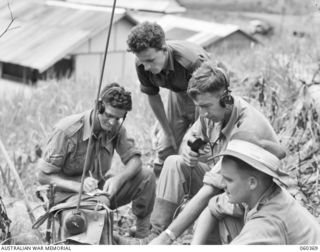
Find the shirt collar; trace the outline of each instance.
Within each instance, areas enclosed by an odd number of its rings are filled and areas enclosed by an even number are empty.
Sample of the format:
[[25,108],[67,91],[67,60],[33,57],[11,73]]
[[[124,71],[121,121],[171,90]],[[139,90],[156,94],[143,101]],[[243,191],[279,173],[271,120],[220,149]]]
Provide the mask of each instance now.
[[[90,118],[93,112],[93,110],[89,110],[91,111],[87,111],[84,113],[83,122],[83,141],[85,141],[89,139],[91,131],[91,120]],[[110,135],[110,136],[104,132],[100,133],[98,136],[94,135],[96,139],[101,138],[101,144],[110,151],[111,151],[111,148],[112,142],[110,142],[110,138],[114,138],[115,137],[114,134],[118,134],[120,133],[115,130],[113,130]],[[119,130],[120,132],[120,129]]]
[[[165,65],[162,71],[162,72],[167,73],[170,71],[174,71],[174,59],[172,51],[172,49],[166,45],[166,50],[167,50],[165,62]],[[136,64],[139,66],[143,65],[142,64],[140,60],[136,57]]]
[[164,68],[165,73],[166,72],[170,71],[174,71],[174,60],[173,56],[172,49],[166,45],[166,51],[167,49],[166,58],[166,64]]
[[246,220],[251,219],[252,216],[260,210],[262,206],[266,204],[268,201],[281,192],[281,187],[274,183],[272,183],[272,184],[262,195],[256,204],[252,209],[247,212],[246,216]]
[[239,116],[238,105],[237,107],[238,101],[239,100],[234,97],[235,103],[234,103],[230,117],[227,123],[223,129],[222,128],[221,132],[226,138],[229,138],[237,122]]
[[94,110],[89,110],[84,113],[83,122],[83,141],[85,141],[85,140],[89,139],[91,131],[91,127],[90,118],[93,111]]

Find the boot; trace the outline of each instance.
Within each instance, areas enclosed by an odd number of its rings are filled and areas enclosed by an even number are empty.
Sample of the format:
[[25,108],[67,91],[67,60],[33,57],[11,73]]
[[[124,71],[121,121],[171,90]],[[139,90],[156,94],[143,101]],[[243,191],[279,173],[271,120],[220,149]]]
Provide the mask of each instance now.
[[149,235],[151,227],[150,220],[150,215],[152,214],[149,214],[149,215],[143,218],[141,218],[137,217],[136,225],[129,229],[130,236],[135,237],[141,239],[146,237]]
[[159,198],[156,198],[155,203],[152,214],[151,215],[151,222],[152,226],[151,233],[146,237],[142,239],[134,238],[128,238],[122,237],[114,233],[114,237],[117,244],[128,245],[145,245],[147,244],[156,237],[163,231],[166,229],[171,222],[175,211],[178,206],[178,204]]
[[168,201],[164,199],[158,198],[156,198],[152,214],[151,215],[152,232],[157,234],[158,235],[167,228],[172,221],[173,217],[174,214],[178,206],[178,204],[173,202]]

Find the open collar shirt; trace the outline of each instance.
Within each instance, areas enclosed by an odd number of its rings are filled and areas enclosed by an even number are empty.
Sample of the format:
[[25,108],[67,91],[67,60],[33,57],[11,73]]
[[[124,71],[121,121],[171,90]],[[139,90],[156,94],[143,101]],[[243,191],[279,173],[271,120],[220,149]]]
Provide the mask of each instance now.
[[223,128],[220,123],[213,123],[209,118],[199,117],[199,118],[192,127],[190,133],[196,137],[200,137],[209,143],[205,147],[200,156],[200,161],[210,166],[211,170],[204,175],[204,183],[218,188],[223,188],[222,176],[220,175],[221,163],[221,158],[212,158],[225,150],[228,143],[232,135],[239,131],[244,131],[251,132],[259,139],[267,139],[279,144],[276,133],[274,131],[270,123],[264,115],[243,99],[237,96],[234,96],[234,105],[229,120]]
[[194,70],[198,68],[204,60],[209,58],[208,54],[207,54],[203,48],[195,44],[185,41],[166,41],[167,54],[166,65],[164,69],[158,74],[154,74],[149,71],[145,71],[142,63],[138,59],[136,62],[136,67],[137,73],[140,83],[140,88],[142,92],[148,95],[155,95],[159,93],[160,87],[168,89],[175,92],[186,92],[188,86],[188,82]]
[[[42,171],[47,174],[54,173],[61,173],[66,176],[74,177],[81,176],[83,171],[87,148],[91,131],[90,120],[91,111],[87,111],[83,113],[69,116],[63,119],[55,126],[53,131],[46,144],[43,157],[40,160],[39,166]],[[140,152],[136,147],[133,139],[128,137],[125,129],[122,125],[118,132],[114,131],[109,134],[105,133],[99,134],[99,136],[94,136],[93,145],[93,158],[90,169],[94,177],[99,181],[103,180],[106,173],[111,167],[114,150],[118,153],[123,163],[125,164],[135,155],[141,156]]]
[[313,245],[320,244],[320,225],[314,217],[303,207],[284,189],[275,184],[273,184],[261,197],[255,206],[250,211],[246,211],[245,218],[245,224],[239,235],[230,244],[255,245],[293,245],[300,244]]

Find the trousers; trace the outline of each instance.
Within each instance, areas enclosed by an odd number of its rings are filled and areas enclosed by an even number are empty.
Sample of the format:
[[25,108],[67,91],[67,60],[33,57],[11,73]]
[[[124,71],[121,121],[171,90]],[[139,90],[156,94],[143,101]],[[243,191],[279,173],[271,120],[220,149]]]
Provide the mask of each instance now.
[[222,219],[218,219],[218,224],[216,228],[210,233],[206,242],[206,244],[219,245],[223,245],[228,244],[237,236],[238,236],[242,229],[244,224],[244,222],[243,218],[239,217],[230,216],[226,215]]
[[[184,162],[182,156],[178,155],[172,155],[165,160],[163,168],[159,178],[156,190],[156,197],[174,204],[179,204],[183,201],[185,193],[187,193],[192,197],[198,192],[203,185],[203,178],[206,172],[212,168],[205,163],[199,162],[196,167],[189,167]],[[219,220],[219,227],[210,235],[209,244],[227,244],[239,234],[243,226],[243,218],[239,215],[234,216],[229,215]]]
[[203,178],[205,173],[211,169],[207,164],[199,162],[197,167],[190,167],[185,164],[181,155],[173,155],[168,157],[164,163],[163,169],[160,175],[157,186],[156,191],[157,198],[159,198],[178,204],[183,200],[185,194],[189,192],[191,197],[196,194],[200,189],[203,185]]
[[[190,97],[184,92],[177,92],[169,91],[168,95],[168,99],[167,103],[166,110],[167,119],[175,137],[175,139],[178,149],[180,145],[185,134],[189,128],[195,121],[198,116],[198,112],[197,112],[194,104]],[[162,164],[167,157],[171,155],[177,154],[174,150],[170,143],[170,141],[167,137],[159,123],[157,122],[155,126],[154,135],[154,139],[156,139],[154,142],[154,146],[156,150],[157,160]]]
[[[149,169],[143,167],[140,172],[130,180],[124,183],[124,184],[117,194],[107,203],[111,210],[129,203],[132,201],[132,211],[134,215],[140,218],[150,215],[153,209],[155,198],[156,181],[154,173]],[[109,236],[110,227],[106,226],[110,224],[105,208],[98,211],[85,209],[87,210],[82,210],[87,217],[87,230],[83,233],[71,236],[67,231],[65,225],[65,219],[73,210],[66,210],[61,213],[60,218],[60,228],[58,240],[70,240],[81,243],[90,244],[107,244],[105,237]],[[67,201],[75,200],[73,199],[79,195],[75,195],[70,198]],[[108,175],[112,177],[112,174]]]

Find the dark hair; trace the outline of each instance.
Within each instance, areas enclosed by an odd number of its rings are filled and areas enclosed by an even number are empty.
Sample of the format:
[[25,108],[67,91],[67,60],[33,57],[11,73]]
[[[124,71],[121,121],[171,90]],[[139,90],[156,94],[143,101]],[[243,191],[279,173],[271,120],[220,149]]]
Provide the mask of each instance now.
[[199,94],[207,92],[216,92],[222,90],[228,90],[229,84],[229,79],[226,73],[223,69],[208,61],[206,61],[201,64],[199,68],[193,72],[192,76],[189,81],[188,86],[187,92],[189,96],[193,99]]
[[158,50],[162,50],[164,43],[165,45],[165,34],[161,26],[155,23],[151,23],[146,21],[132,28],[128,36],[127,42],[129,49],[127,50],[134,53],[138,53],[148,48],[154,48]]
[[132,102],[131,93],[127,91],[121,86],[117,83],[112,83],[110,84],[105,86],[100,93],[100,97],[103,102],[110,105],[115,108],[123,109],[127,111],[131,111],[132,109]]

